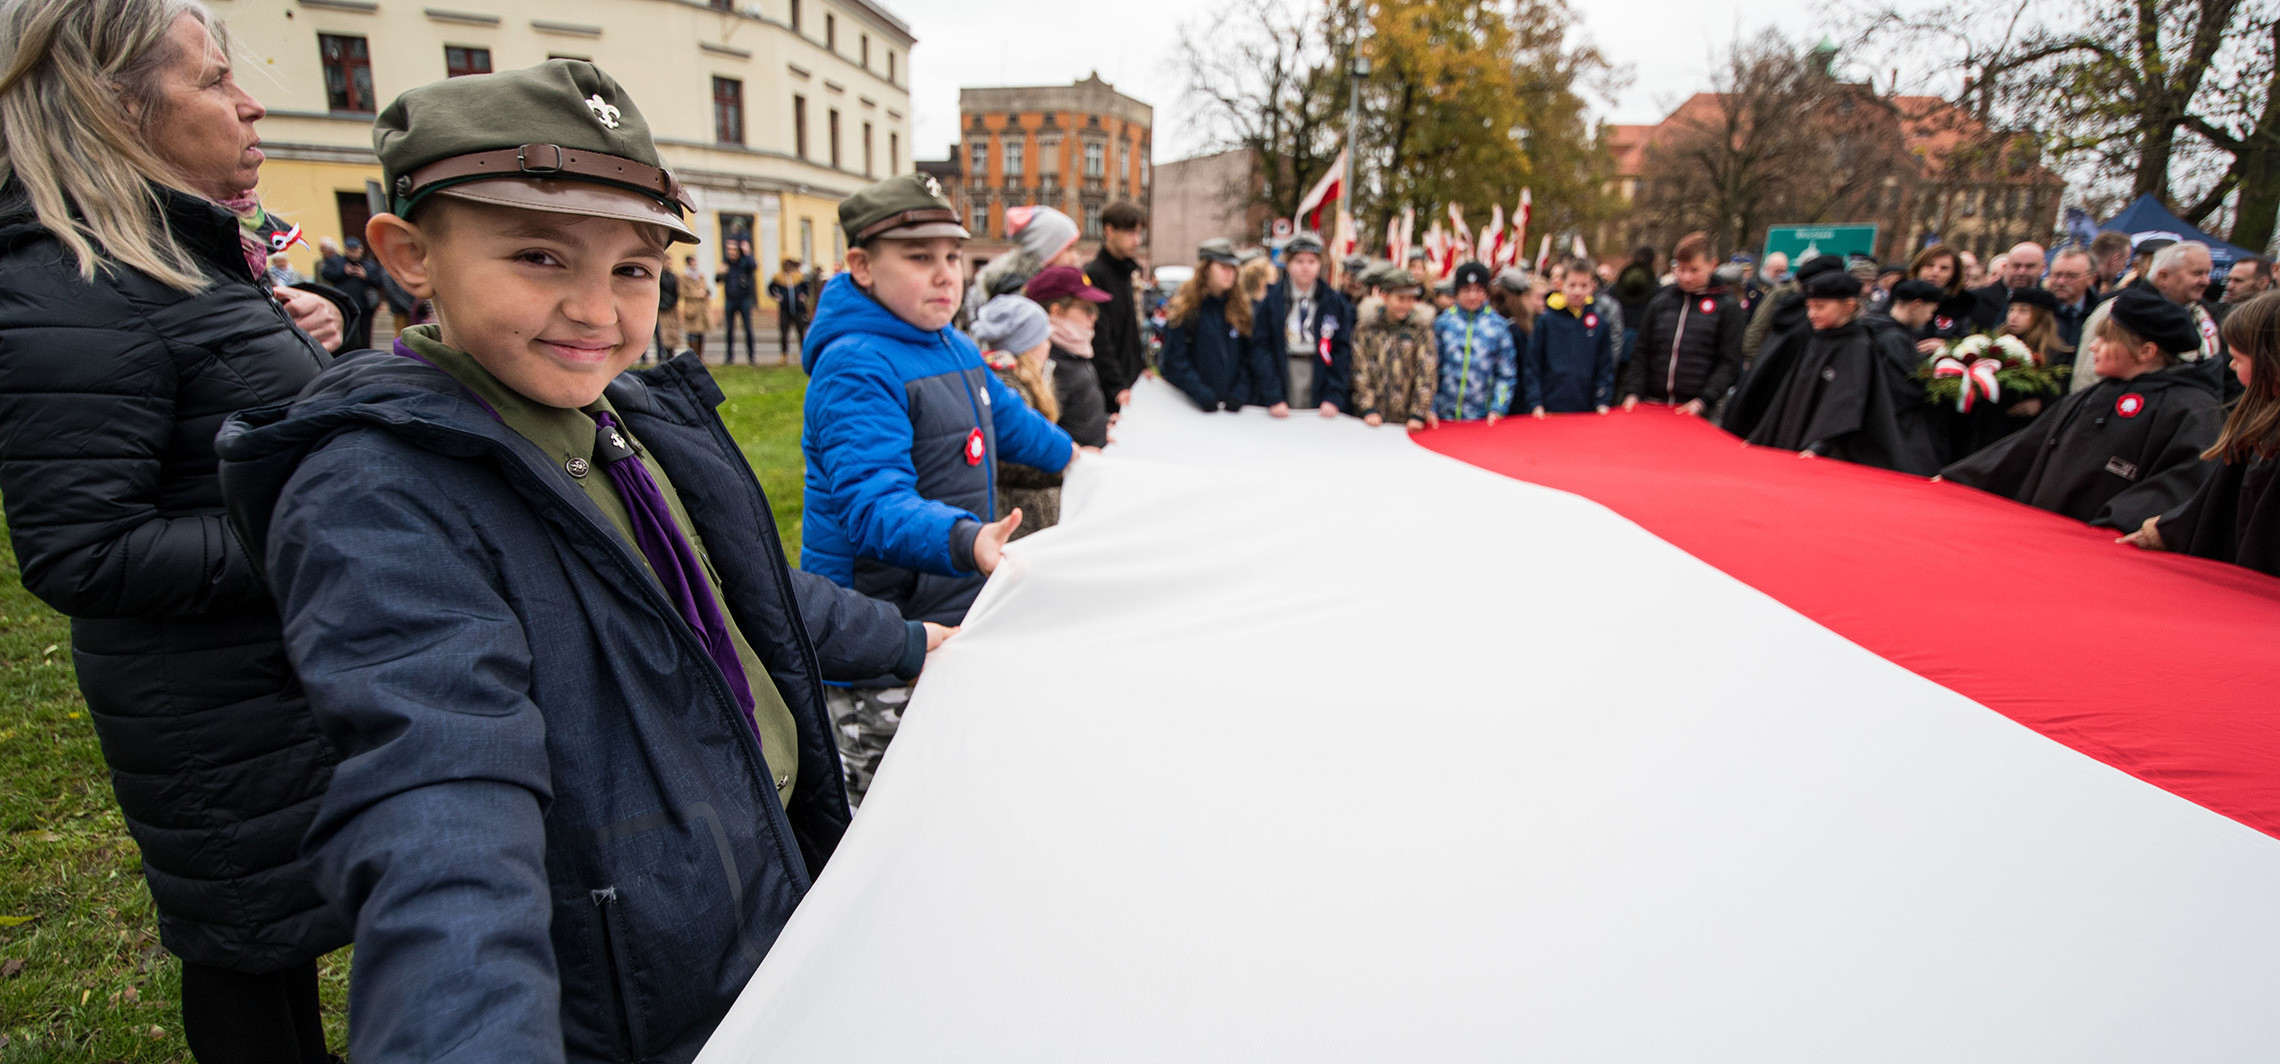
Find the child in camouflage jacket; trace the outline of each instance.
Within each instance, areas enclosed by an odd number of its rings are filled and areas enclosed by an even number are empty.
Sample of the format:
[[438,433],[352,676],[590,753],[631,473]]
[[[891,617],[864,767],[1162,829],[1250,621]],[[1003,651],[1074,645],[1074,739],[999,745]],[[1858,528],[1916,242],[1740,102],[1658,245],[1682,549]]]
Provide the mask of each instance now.
[[1373,279],[1381,298],[1366,303],[1352,338],[1353,377],[1351,388],[1351,409],[1373,427],[1390,420],[1416,430],[1434,421],[1432,402],[1437,381],[1437,350],[1433,327],[1433,307],[1418,304],[1422,286],[1409,272],[1391,267]]

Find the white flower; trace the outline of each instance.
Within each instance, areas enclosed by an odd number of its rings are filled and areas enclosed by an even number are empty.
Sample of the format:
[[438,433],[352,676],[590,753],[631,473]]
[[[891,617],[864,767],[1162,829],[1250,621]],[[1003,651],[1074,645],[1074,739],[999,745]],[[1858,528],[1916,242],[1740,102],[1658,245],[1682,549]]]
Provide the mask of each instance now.
[[1990,344],[1989,338],[1979,334],[1973,334],[1958,341],[1950,350],[1949,354],[1967,361],[1983,354]]
[[1994,345],[2006,362],[2025,363],[2033,361],[2032,352],[2015,336],[2006,334],[1996,339]]

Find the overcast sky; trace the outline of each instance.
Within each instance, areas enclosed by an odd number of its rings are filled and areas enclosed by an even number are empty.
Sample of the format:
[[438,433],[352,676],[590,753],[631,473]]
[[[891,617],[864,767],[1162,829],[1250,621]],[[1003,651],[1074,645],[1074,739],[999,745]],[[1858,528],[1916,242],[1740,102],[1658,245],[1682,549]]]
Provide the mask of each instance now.
[[[957,132],[957,90],[962,86],[1065,84],[1096,70],[1121,91],[1156,107],[1155,156],[1159,161],[1183,157],[1199,149],[1198,138],[1183,127],[1178,78],[1171,64],[1181,27],[1198,19],[1215,5],[1210,0],[882,0],[911,26],[920,43],[911,56],[916,158],[942,159]],[[1650,123],[1659,120],[1671,105],[1705,86],[1710,50],[1771,23],[1796,36],[1816,30],[1808,5],[1746,4],[1733,0],[1576,0],[1587,32],[1615,62],[1631,66],[1634,79],[1617,101],[1594,100],[1594,106],[1613,122]]]

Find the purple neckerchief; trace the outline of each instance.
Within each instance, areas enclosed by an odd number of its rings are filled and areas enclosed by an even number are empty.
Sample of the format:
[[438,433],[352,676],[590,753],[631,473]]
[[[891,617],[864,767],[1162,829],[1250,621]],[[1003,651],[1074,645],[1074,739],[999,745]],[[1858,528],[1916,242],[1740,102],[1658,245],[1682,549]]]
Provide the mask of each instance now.
[[[674,522],[661,489],[641,461],[622,461],[635,455],[622,434],[614,414],[601,410],[593,415],[598,427],[594,458],[604,465],[629,514],[639,549],[684,621],[689,624],[727,682],[756,738],[755,699],[723,618],[693,550]],[[449,374],[398,339],[393,351]],[[462,385],[464,391],[503,425],[505,419],[480,395]]]
[[663,492],[622,433],[616,417],[608,410],[593,413],[597,426],[595,461],[603,465],[629,512],[637,544],[683,619],[689,624],[728,683],[756,737],[758,732],[753,716],[755,705],[749,682],[720,609],[693,548],[674,521]]
[[[402,339],[398,338],[394,341],[393,352],[398,355],[411,358],[444,373],[448,377],[452,376],[427,358],[419,354]],[[491,405],[472,389],[461,384],[462,390],[496,420],[504,423],[503,417]],[[459,383],[456,378],[452,378],[455,383]]]

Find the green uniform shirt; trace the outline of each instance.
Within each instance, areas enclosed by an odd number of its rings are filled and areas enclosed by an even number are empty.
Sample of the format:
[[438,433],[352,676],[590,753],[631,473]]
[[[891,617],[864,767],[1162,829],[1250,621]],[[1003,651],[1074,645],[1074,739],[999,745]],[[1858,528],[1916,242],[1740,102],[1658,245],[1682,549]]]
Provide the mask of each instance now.
[[[629,511],[606,471],[593,462],[597,425],[591,414],[605,411],[617,415],[605,397],[580,410],[542,405],[507,387],[468,354],[440,343],[436,325],[409,328],[401,336],[405,343],[492,407],[506,426],[522,436],[562,467],[574,460],[589,474],[574,478],[636,557],[648,563],[636,540]],[[798,772],[798,727],[780,693],[728,610],[717,573],[667,474],[652,458],[620,417],[618,422],[629,443],[660,488],[677,528],[687,537],[703,567],[708,587],[721,609],[728,632],[755,699],[754,716],[764,756],[780,802],[788,804]]]

